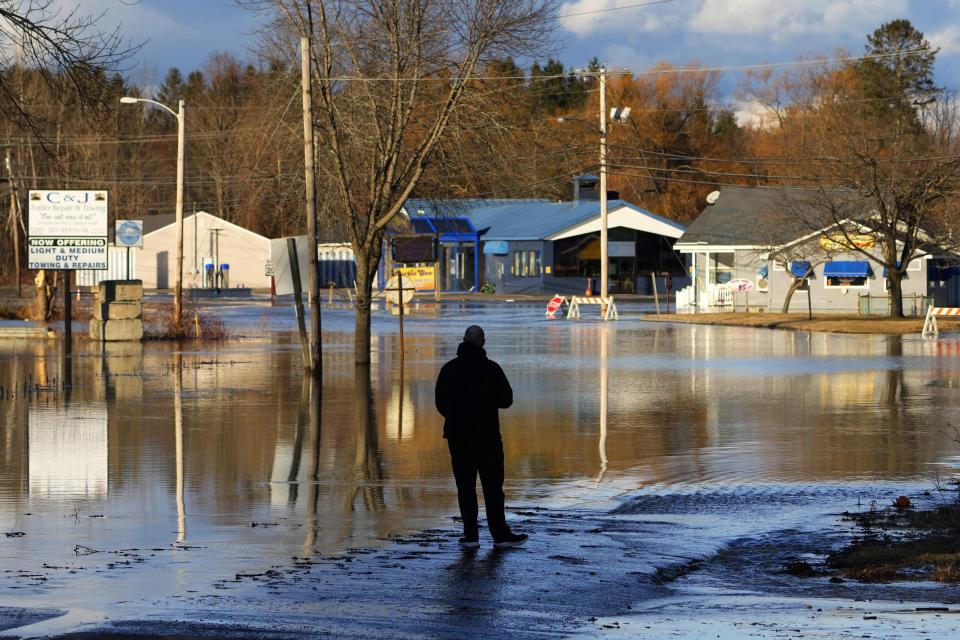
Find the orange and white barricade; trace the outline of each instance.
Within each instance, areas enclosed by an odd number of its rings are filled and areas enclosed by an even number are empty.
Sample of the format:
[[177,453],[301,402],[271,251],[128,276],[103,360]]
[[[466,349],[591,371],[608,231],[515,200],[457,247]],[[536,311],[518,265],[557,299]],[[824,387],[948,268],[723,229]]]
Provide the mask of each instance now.
[[939,316],[952,316],[956,317],[960,316],[960,308],[954,307],[937,307],[930,305],[927,312],[922,332],[922,337],[931,340],[937,339],[939,335],[939,331],[936,318]]
[[603,316],[604,320],[618,319],[618,312],[613,297],[604,298],[597,296],[592,297],[578,296],[571,297],[566,319],[581,318],[580,305],[600,305],[602,310],[605,309]]

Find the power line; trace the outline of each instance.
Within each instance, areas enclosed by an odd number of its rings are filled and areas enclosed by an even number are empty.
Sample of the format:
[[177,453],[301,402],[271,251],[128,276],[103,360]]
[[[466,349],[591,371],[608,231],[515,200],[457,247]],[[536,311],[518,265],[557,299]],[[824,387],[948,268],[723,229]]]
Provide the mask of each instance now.
[[[857,62],[886,59],[916,54],[935,52],[930,47],[924,47],[894,52],[859,56],[845,56],[784,62],[688,67],[664,67],[636,72],[628,70],[609,70],[608,75],[656,76],[669,74],[735,71],[815,66],[843,62]],[[410,77],[336,76],[321,77],[320,79],[329,82],[420,82],[426,81],[455,82],[518,80],[526,80],[529,76],[504,76],[424,76]],[[571,74],[564,74],[537,76],[538,80],[564,78]],[[936,51],[942,51],[960,48],[960,43],[939,46]]]
[[[641,154],[654,155],[669,160],[685,160],[683,161],[747,164],[773,164],[798,165],[803,166],[829,164],[846,164],[848,160],[841,158],[811,156],[807,158],[793,158],[789,157],[779,158],[774,156],[760,157],[726,158],[692,156],[686,154],[663,152],[620,145],[610,145],[622,149],[640,152],[640,156],[623,158],[623,160],[649,160]],[[878,159],[875,161],[882,164],[893,164],[956,160],[960,159],[960,155],[938,155],[934,156],[920,156]]]
[[557,15],[558,18],[565,18],[606,13],[616,11],[632,9],[644,7],[671,3],[677,0],[653,0],[645,2],[606,8],[602,9],[590,10],[566,14]]
[[657,172],[692,174],[712,176],[744,178],[764,180],[779,179],[806,181],[836,181],[842,179],[836,177],[814,176],[780,175],[770,175],[743,173],[711,171],[705,169],[683,168],[668,168],[632,165],[616,163],[611,163],[611,166],[617,168],[634,169]]

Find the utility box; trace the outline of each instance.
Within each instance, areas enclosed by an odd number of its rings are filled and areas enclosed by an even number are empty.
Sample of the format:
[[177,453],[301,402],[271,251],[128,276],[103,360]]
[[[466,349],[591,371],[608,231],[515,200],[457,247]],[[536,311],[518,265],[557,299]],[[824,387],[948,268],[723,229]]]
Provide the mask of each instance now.
[[97,296],[90,325],[90,334],[91,339],[103,342],[141,341],[143,337],[142,306],[143,296],[143,288],[141,280],[103,281],[98,285]]

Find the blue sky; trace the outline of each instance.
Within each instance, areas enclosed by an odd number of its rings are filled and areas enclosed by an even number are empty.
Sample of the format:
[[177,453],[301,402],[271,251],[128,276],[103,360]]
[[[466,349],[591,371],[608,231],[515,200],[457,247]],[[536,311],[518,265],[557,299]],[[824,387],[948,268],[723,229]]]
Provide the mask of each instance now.
[[[800,53],[829,53],[839,48],[861,54],[868,34],[886,20],[902,17],[910,19],[935,44],[945,47],[939,56],[937,78],[939,85],[960,90],[960,0],[668,0],[637,7],[645,0],[562,0],[558,50],[555,55],[569,66],[580,66],[595,55],[609,64],[641,71],[660,59],[682,66],[695,61],[711,65],[736,65],[794,60]],[[172,65],[187,71],[200,67],[211,52],[228,50],[243,57],[254,42],[255,17],[228,0],[83,0],[58,0],[65,6],[79,5],[83,13],[98,13],[107,9],[105,24],[122,23],[124,33],[133,40],[147,42],[136,61],[137,66],[131,75],[142,84],[152,84]],[[729,74],[723,86],[735,87],[736,74]]]

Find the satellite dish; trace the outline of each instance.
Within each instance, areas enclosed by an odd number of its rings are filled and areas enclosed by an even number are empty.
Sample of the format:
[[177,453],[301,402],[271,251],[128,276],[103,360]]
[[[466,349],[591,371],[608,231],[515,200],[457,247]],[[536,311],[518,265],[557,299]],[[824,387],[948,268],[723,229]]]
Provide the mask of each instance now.
[[714,191],[706,196],[706,201],[710,206],[716,203],[720,195],[720,191]]

